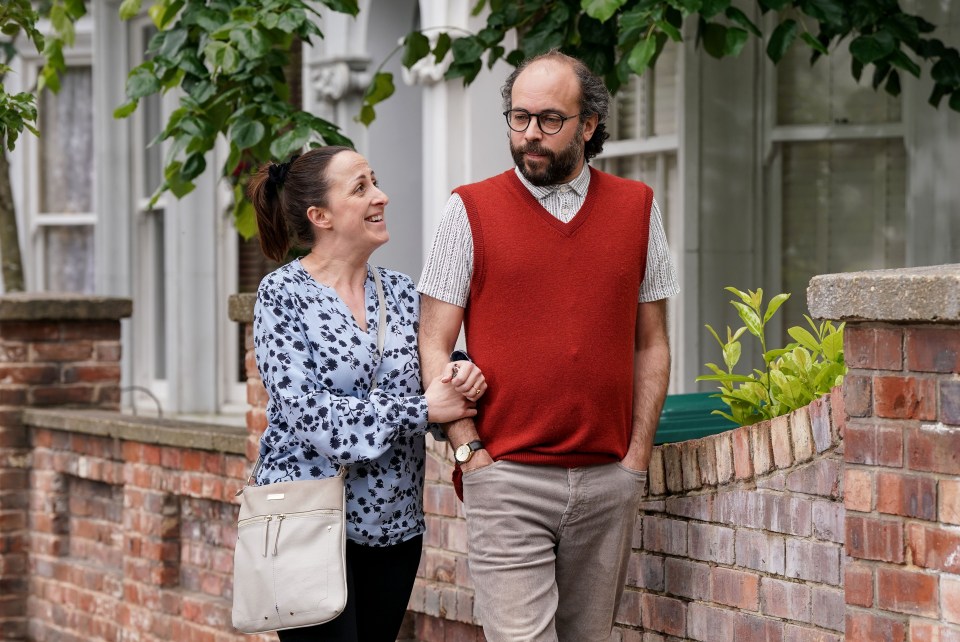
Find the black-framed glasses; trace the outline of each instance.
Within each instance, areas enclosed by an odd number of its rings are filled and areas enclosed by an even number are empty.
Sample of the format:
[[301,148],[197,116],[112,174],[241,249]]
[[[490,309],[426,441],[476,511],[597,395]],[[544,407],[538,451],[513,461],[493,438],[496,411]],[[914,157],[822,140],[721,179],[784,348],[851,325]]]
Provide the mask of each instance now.
[[539,129],[545,134],[549,135],[558,134],[566,121],[581,116],[583,112],[569,116],[565,116],[557,112],[547,111],[539,113],[532,113],[522,109],[512,109],[503,112],[510,129],[516,132],[525,132],[529,126],[532,118],[536,118]]

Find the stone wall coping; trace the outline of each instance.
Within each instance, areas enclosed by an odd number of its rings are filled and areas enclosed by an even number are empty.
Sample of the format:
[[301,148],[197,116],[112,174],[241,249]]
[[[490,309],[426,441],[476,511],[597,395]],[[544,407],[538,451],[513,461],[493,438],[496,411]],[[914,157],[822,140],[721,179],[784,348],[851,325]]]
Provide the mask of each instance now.
[[19,292],[0,295],[0,321],[34,321],[43,320],[72,321],[117,320],[132,316],[132,302],[131,298],[80,295],[68,293],[51,293]]
[[120,439],[164,446],[212,451],[242,455],[246,455],[247,430],[245,426],[231,426],[179,420],[137,416],[108,411],[28,408],[23,410],[23,422],[30,426]]
[[960,263],[934,266],[855,272],[815,276],[810,282],[807,292],[808,308],[814,318],[837,320],[915,321],[936,322],[960,320]]
[[250,292],[246,293],[233,294],[229,297],[228,304],[228,314],[230,319],[235,322],[242,323],[253,323],[254,306],[256,301],[256,293]]

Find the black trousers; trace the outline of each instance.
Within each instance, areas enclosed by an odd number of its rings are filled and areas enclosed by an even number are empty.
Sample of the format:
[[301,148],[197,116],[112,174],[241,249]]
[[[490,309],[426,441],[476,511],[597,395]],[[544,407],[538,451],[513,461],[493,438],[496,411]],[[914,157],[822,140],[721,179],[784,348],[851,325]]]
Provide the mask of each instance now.
[[348,596],[345,609],[338,617],[322,625],[278,631],[279,642],[395,642],[409,601],[421,555],[423,539],[422,535],[393,546],[383,547],[364,546],[348,541],[346,545],[346,557]]

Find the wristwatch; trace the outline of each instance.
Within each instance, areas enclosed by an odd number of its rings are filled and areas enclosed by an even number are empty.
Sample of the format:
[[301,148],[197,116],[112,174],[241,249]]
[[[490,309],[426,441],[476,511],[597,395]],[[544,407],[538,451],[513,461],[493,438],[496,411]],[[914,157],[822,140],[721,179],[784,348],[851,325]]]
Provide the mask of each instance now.
[[471,458],[474,452],[483,448],[483,443],[479,440],[474,440],[464,444],[456,448],[455,453],[454,453],[456,462],[463,464],[468,462]]

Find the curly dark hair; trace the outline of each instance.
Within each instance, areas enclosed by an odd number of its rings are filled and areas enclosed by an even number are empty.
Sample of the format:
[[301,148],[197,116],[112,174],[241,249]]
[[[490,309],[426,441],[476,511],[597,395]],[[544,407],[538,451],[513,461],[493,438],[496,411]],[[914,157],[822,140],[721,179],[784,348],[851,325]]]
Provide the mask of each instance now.
[[602,152],[604,141],[609,138],[605,125],[609,109],[610,94],[603,80],[595,74],[580,60],[562,53],[557,48],[545,53],[523,61],[507,78],[501,89],[503,109],[508,110],[512,108],[512,89],[518,76],[533,63],[547,59],[551,59],[568,64],[574,71],[580,85],[580,109],[583,114],[588,115],[594,114],[598,116],[598,123],[592,138],[585,143],[584,155],[587,161]]

